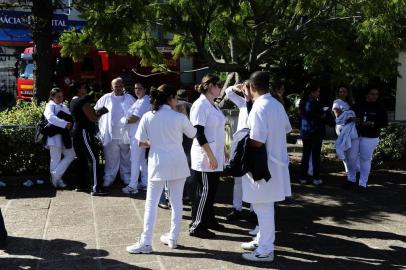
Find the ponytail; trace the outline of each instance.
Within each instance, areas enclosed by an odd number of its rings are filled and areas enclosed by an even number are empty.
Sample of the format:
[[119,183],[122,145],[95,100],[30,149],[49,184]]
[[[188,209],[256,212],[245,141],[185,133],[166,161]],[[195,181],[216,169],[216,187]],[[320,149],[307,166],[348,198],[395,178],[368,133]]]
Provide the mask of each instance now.
[[152,107],[152,111],[158,111],[161,107],[163,105],[168,104],[168,102],[171,98],[175,98],[176,96],[176,89],[166,84],[164,84],[160,86],[156,90],[152,90],[150,94],[150,98]]

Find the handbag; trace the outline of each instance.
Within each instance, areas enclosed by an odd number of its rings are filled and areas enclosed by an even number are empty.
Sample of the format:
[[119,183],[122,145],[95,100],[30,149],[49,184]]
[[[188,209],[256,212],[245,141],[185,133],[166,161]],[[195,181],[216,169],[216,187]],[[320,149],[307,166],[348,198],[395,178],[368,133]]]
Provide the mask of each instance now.
[[36,144],[45,145],[45,137],[46,139],[45,132],[46,126],[48,125],[48,121],[43,114],[41,118],[36,125],[34,137],[34,141]]

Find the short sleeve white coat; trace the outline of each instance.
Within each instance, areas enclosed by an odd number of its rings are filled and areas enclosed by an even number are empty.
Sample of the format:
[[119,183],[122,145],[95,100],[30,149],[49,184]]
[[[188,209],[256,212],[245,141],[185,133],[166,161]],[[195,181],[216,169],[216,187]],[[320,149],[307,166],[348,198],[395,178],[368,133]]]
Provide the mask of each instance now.
[[167,181],[180,179],[184,179],[190,175],[190,172],[185,153],[182,146],[183,134],[190,138],[194,137],[196,133],[196,129],[192,125],[186,116],[173,110],[168,105],[164,105],[157,111],[150,111],[144,114],[140,121],[135,137],[140,142],[150,142],[150,149],[148,159],[148,181]]
[[[57,114],[61,111],[65,112],[65,113],[70,115],[71,113],[67,107],[63,104],[57,104],[52,100],[50,100],[46,105],[44,112],[44,115],[48,122],[53,125],[61,128],[65,128],[68,122],[62,119],[57,117]],[[56,146],[64,149],[64,145],[62,141],[62,137],[59,133],[55,135],[47,138],[47,141],[46,146]]]
[[[145,95],[141,98],[137,99],[134,103],[129,109],[126,116],[127,118],[131,116],[136,116],[141,119],[143,115],[147,112],[151,110],[150,97],[147,95]],[[128,132],[129,138],[130,140],[135,139],[135,134],[140,122],[141,121],[136,121],[138,122],[128,124]]]
[[282,105],[268,93],[257,98],[254,103],[251,111],[248,117],[248,125],[250,129],[250,138],[266,145],[267,155],[267,160],[268,168],[271,174],[271,178],[267,183],[265,180],[255,181],[249,173],[243,176],[242,185],[243,183],[243,200],[249,203],[263,203],[281,201],[287,196],[291,196],[291,191],[289,171],[289,159],[287,149],[286,136],[291,130],[291,126],[287,115]]
[[234,92],[233,89],[234,86],[229,86],[225,91],[227,98],[232,102],[239,108],[239,112],[237,128],[236,131],[239,131],[247,127],[248,112],[245,99]]
[[217,169],[210,170],[208,158],[202,147],[199,144],[196,138],[193,141],[191,149],[191,167],[193,170],[206,172],[223,171],[225,156],[224,158],[225,135],[224,127],[225,127],[226,118],[218,106],[210,103],[206,96],[202,94],[192,105],[190,113],[190,121],[192,122],[193,126],[200,125],[204,127],[204,133],[208,143],[218,163]]

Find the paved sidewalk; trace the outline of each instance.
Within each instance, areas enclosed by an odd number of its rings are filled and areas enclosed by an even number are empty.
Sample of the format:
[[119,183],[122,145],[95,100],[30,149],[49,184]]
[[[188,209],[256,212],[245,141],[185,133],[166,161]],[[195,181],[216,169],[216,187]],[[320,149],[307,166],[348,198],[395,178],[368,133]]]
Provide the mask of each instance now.
[[[248,263],[241,259],[240,243],[251,239],[247,233],[252,226],[244,220],[235,224],[227,224],[224,218],[230,208],[232,181],[225,181],[220,185],[216,210],[228,230],[224,232],[219,232],[217,240],[205,240],[188,237],[187,226],[190,220],[190,206],[185,206],[182,234],[179,249],[171,250],[159,242],[159,236],[169,229],[170,211],[159,208],[153,243],[154,253],[147,255],[129,255],[124,248],[133,243],[142,230],[145,193],[132,197],[122,196],[118,182],[109,197],[92,197],[87,194],[70,191],[55,191],[49,186],[27,188],[12,186],[0,190],[0,204],[10,236],[6,251],[0,250],[0,270],[17,269],[98,269],[194,269],[398,269],[406,269],[406,195],[406,171],[382,171],[374,173],[368,192],[363,194],[341,190],[340,186],[343,179],[342,173],[325,174],[325,185],[321,187],[293,183],[294,196],[277,207],[276,259],[271,263]],[[323,163],[323,170],[328,171],[327,165]],[[292,169],[297,172],[297,164]]]

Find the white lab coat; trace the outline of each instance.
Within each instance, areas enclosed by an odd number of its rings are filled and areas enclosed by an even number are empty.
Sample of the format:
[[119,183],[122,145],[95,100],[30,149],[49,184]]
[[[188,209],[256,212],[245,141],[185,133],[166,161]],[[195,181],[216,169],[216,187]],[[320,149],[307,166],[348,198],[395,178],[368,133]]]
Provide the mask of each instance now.
[[[111,97],[113,94],[113,92],[106,94],[99,99],[96,104],[94,108],[96,110],[100,109],[105,106],[110,112],[105,114],[99,119],[99,136],[104,146],[108,145],[112,140],[112,129],[113,125],[112,120],[112,102]],[[124,94],[124,99],[121,105],[124,113],[127,112],[132,105],[135,101],[134,97],[128,94]],[[115,126],[119,126],[117,122]],[[124,135],[122,139],[124,142]]]
[[238,121],[236,132],[245,128],[247,128],[248,111],[246,105],[246,101],[245,99],[234,92],[233,89],[234,86],[229,86],[225,91],[227,98],[232,102],[239,108],[239,112]]
[[[61,111],[62,111],[70,115],[71,114],[68,108],[63,104],[57,104],[52,100],[50,100],[46,105],[44,112],[44,115],[48,122],[53,125],[61,128],[65,128],[68,122],[62,119],[57,117],[57,114]],[[46,146],[54,146],[62,148],[66,148],[65,147],[62,141],[62,137],[59,133],[55,135],[47,138],[47,141]]]
[[266,203],[280,201],[284,200],[286,196],[290,196],[291,192],[290,179],[288,165],[289,167],[289,159],[287,151],[286,134],[291,131],[291,126],[287,115],[281,103],[275,99],[268,93],[256,99],[248,118],[248,125],[250,129],[250,138],[266,145],[267,153],[267,158],[268,168],[271,174],[271,179],[267,182],[264,180],[254,181],[250,173],[243,176],[243,200],[250,203]]
[[352,140],[357,139],[358,135],[354,121],[346,124],[347,120],[351,117],[355,117],[355,113],[351,110],[347,110],[342,112],[336,119],[337,130],[339,131],[337,139],[335,145],[337,155],[340,160],[346,160],[345,152],[352,147]]
[[225,134],[224,130],[226,119],[219,107],[210,103],[206,96],[202,94],[193,104],[191,108],[190,117],[193,126],[199,125],[204,126],[204,133],[208,143],[218,163],[217,169],[210,170],[208,158],[202,147],[199,144],[196,138],[193,141],[191,149],[191,167],[193,170],[207,172],[223,171],[225,157],[224,156]]
[[194,137],[196,133],[196,129],[192,125],[186,116],[173,110],[168,105],[164,105],[157,111],[152,111],[145,113],[141,120],[135,136],[139,142],[145,142],[149,141],[150,145],[150,149],[148,159],[148,181],[169,181],[173,180],[184,179],[190,175],[189,165],[188,167],[187,159],[182,146],[183,134],[190,138]]

